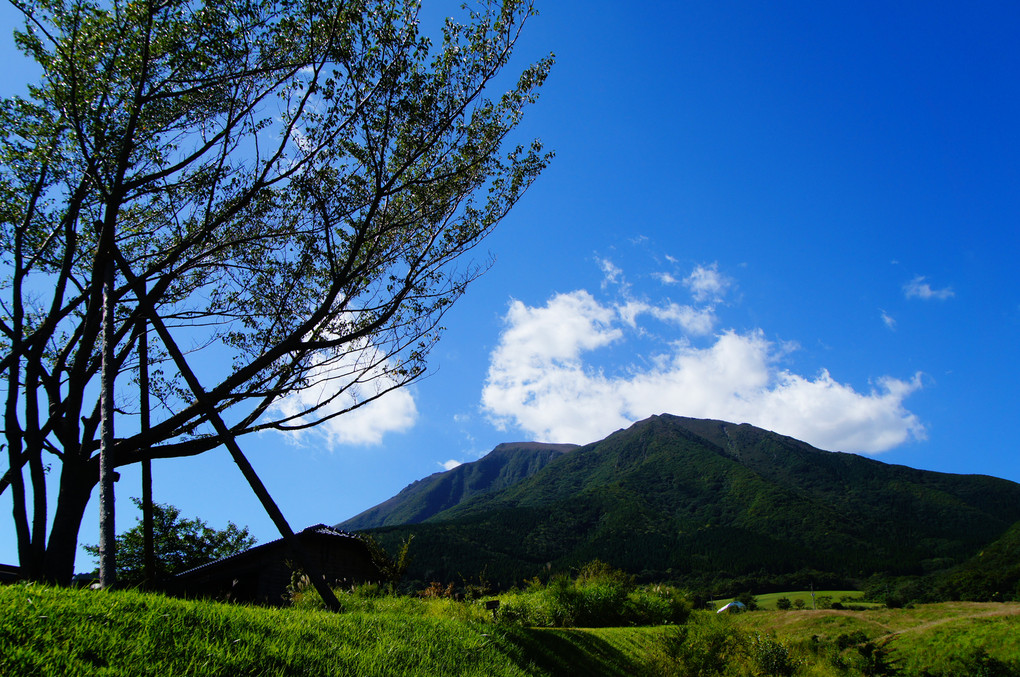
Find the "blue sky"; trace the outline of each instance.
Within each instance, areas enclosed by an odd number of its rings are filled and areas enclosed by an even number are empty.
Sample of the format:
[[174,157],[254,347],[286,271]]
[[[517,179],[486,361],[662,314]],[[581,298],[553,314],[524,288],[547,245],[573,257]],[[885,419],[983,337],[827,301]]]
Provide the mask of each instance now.
[[[554,51],[558,60],[541,97],[522,124],[521,138],[539,137],[558,154],[549,169],[485,244],[497,261],[448,315],[428,378],[324,429],[294,439],[271,433],[242,443],[294,528],[341,521],[390,497],[411,482],[454,463],[475,460],[500,442],[536,439],[587,443],[651,414],[669,413],[753,423],[831,450],[863,452],[882,461],[944,472],[989,474],[1020,482],[1015,436],[1020,334],[1020,126],[1020,7],[1014,3],[742,2],[621,2],[559,0],[541,3],[518,51],[518,66]],[[249,526],[261,542],[277,535],[225,450],[196,458],[154,464],[156,498],[221,527],[229,520]],[[118,486],[118,529],[132,527],[138,514],[126,499],[140,493],[138,474],[128,468]],[[9,66],[0,73],[0,96],[20,91],[32,71]],[[11,527],[0,528],[0,562],[17,561]],[[460,3],[426,2],[424,25]],[[95,543],[98,518],[92,504],[81,541]],[[17,63],[7,39],[0,49],[5,64]],[[12,11],[4,4],[0,16],[8,35]],[[0,515],[9,515],[9,498],[3,496]]]

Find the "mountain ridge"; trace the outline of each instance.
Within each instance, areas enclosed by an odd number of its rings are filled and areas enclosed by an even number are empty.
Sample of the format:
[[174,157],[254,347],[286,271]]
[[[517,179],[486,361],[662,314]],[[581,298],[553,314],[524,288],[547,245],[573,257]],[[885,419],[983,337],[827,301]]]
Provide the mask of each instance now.
[[410,574],[425,580],[454,580],[482,574],[507,586],[552,568],[567,569],[598,558],[647,580],[668,580],[699,585],[718,580],[778,580],[814,570],[843,581],[875,574],[910,575],[946,569],[966,561],[1020,520],[1020,484],[983,475],[953,475],[888,464],[853,454],[820,450],[798,440],[748,425],[664,415],[642,420],[597,442],[556,455],[530,473],[519,473],[505,486],[462,496],[414,525],[388,524],[373,531],[383,542],[395,543],[414,532],[416,561]]
[[507,487],[535,472],[558,455],[576,449],[579,445],[530,442],[500,443],[480,460],[462,464],[453,469],[436,473],[410,484],[393,497],[335,526],[349,531],[401,524],[419,523],[464,500],[478,494]]

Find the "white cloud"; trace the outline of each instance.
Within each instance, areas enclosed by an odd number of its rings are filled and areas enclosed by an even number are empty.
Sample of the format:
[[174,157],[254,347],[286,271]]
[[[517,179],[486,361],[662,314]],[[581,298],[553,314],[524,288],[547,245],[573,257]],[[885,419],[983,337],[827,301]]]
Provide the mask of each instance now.
[[448,471],[453,469],[463,464],[456,460],[451,459],[439,464],[443,468]]
[[955,293],[949,286],[941,289],[934,289],[925,280],[925,276],[918,276],[903,286],[906,298],[919,298],[925,300],[944,300],[954,297]]
[[695,300],[700,302],[716,300],[720,300],[731,284],[731,279],[720,273],[716,262],[709,266],[697,266],[688,277],[684,279],[684,283],[690,290]]
[[616,284],[620,282],[622,278],[622,270],[614,264],[609,259],[599,258],[597,260],[604,276],[602,284],[603,289],[612,284]]
[[881,318],[883,322],[887,328],[894,331],[896,328],[896,320],[884,310],[881,310]]
[[671,274],[667,272],[656,272],[652,273],[652,277],[657,280],[662,284],[667,286],[679,284],[680,280],[679,280]]
[[[610,375],[595,366],[599,349],[626,341],[625,328],[641,333],[639,318],[647,314],[658,318],[675,312],[678,326],[695,335],[679,318],[683,311],[632,302],[616,308],[601,304],[585,290],[553,296],[543,308],[530,308],[514,301],[505,319],[506,328],[492,357],[482,396],[483,407],[499,427],[516,426],[540,441],[588,443],[653,414],[665,413],[749,423],[795,437],[825,449],[867,452],[885,451],[912,438],[923,439],[925,430],[915,415],[903,408],[904,398],[921,387],[919,375],[905,381],[884,376],[868,393],[858,392],[848,385],[837,382],[824,370],[810,379],[779,368],[777,363],[794,345],[769,342],[760,330],[744,333],[724,330],[705,347],[695,347],[684,336],[657,354],[645,356],[651,366]],[[698,288],[719,293],[723,287],[698,283]],[[712,275],[691,275],[697,280],[710,280]]]
[[601,306],[589,292],[582,290],[564,294],[558,294],[543,308],[529,308],[519,301],[512,302],[505,319],[508,325],[496,352],[503,356],[509,356],[518,362],[522,356],[521,350],[527,351],[527,357],[537,365],[550,361],[567,361],[576,360],[582,352],[607,345],[622,338],[623,334],[621,330],[612,326],[616,314],[613,309]]
[[661,321],[674,324],[681,327],[688,333],[696,335],[707,335],[711,333],[716,321],[716,317],[712,308],[694,308],[690,306],[671,303],[664,306],[652,307],[651,314]]
[[[273,404],[270,411],[270,415],[292,417],[324,403],[318,410],[299,419],[308,422],[342,411],[376,396],[396,384],[385,372],[393,365],[366,341],[359,349],[348,351],[342,358],[330,360],[323,355],[310,373],[310,386],[282,397]],[[401,387],[386,392],[374,400],[310,428],[288,431],[283,434],[292,442],[298,444],[321,443],[331,451],[341,445],[378,445],[386,433],[407,431],[417,422],[417,408],[409,388]],[[338,391],[345,386],[347,390],[337,396]]]
[[660,321],[680,327],[690,334],[697,335],[706,335],[710,334],[715,324],[716,318],[714,312],[711,308],[699,308],[668,302],[656,306],[649,303],[635,300],[629,300],[614,306],[621,320],[630,327],[637,329],[638,319],[641,315],[649,315]]

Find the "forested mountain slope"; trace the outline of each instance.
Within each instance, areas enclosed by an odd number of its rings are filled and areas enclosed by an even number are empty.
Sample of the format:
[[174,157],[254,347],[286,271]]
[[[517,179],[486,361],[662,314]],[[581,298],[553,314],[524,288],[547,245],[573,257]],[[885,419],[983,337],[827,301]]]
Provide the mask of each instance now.
[[437,473],[413,483],[392,498],[337,525],[341,529],[351,531],[383,526],[418,523],[479,494],[507,488],[541,469],[550,461],[566,452],[576,449],[578,445],[525,442],[501,444],[480,460],[463,464],[448,471]]
[[[648,580],[667,580],[703,586],[719,581],[785,582],[858,579],[874,573],[911,574],[947,569],[970,558],[1020,520],[1020,484],[985,476],[944,474],[891,465],[852,454],[820,451],[800,441],[747,425],[663,415],[644,420],[601,441],[556,456],[532,474],[519,473],[505,486],[430,504],[449,504],[415,525],[395,526],[393,521],[374,533],[385,543],[393,544],[414,532],[412,577],[454,581],[482,576],[505,586],[550,570],[562,570],[599,558]],[[444,472],[430,479],[439,484]]]

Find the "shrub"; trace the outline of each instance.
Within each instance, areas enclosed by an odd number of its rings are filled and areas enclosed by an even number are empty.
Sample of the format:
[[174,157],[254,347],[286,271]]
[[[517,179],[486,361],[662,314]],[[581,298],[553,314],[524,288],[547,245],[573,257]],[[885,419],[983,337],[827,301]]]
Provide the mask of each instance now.
[[528,582],[526,590],[502,596],[500,606],[495,615],[497,621],[544,627],[601,627],[631,625],[655,625],[684,623],[692,610],[685,592],[669,586],[658,585],[635,588],[632,577],[600,562],[594,562],[585,566],[574,581],[564,574],[555,575],[546,586],[536,579]]
[[623,615],[624,620],[630,625],[650,625],[681,624],[686,622],[692,611],[692,606],[685,591],[670,586],[660,585],[653,585],[634,590],[627,595]]
[[449,583],[444,587],[440,582],[432,581],[428,587],[418,593],[418,596],[427,599],[454,598],[454,588],[453,583]]
[[673,668],[672,673],[694,677],[703,677],[725,674],[727,665],[739,659],[743,652],[744,636],[732,626],[710,613],[701,612],[692,616],[691,622],[686,625],[678,626],[664,637],[664,650]]
[[737,595],[734,600],[742,603],[745,607],[747,611],[752,611],[760,609],[757,601],[750,591]]
[[793,675],[797,668],[799,662],[792,658],[789,647],[771,635],[756,632],[750,639],[747,646],[747,652],[756,674],[781,677]]
[[864,643],[868,641],[867,635],[861,630],[857,630],[851,633],[838,635],[836,639],[836,645],[839,650],[842,651],[852,646]]
[[792,604],[789,598],[781,597],[776,600],[776,608],[780,610],[788,610],[792,608]]
[[815,654],[827,658],[828,663],[842,674],[872,676],[876,677],[899,674],[893,665],[886,650],[868,639],[864,631],[856,630],[850,633],[841,633],[831,642],[823,642],[816,635],[812,639],[812,648]]
[[1020,661],[1012,661],[1006,662],[991,656],[982,648],[974,648],[967,652],[941,660],[937,664],[926,666],[918,673],[923,677],[947,677],[959,675],[968,675],[968,677],[1013,677],[1020,674]]

